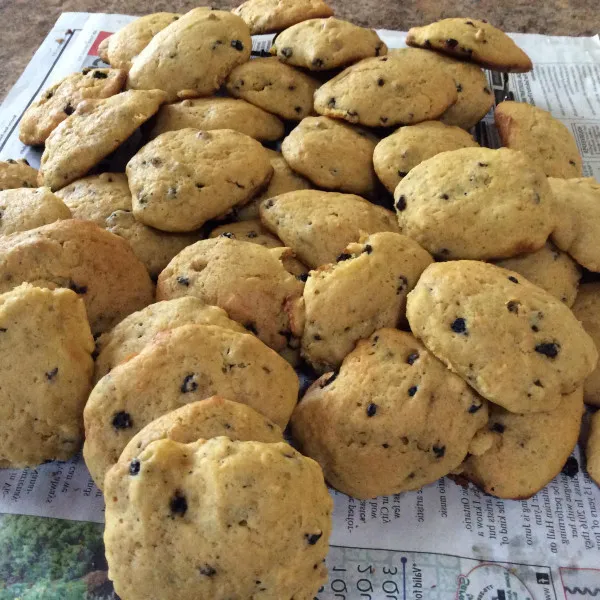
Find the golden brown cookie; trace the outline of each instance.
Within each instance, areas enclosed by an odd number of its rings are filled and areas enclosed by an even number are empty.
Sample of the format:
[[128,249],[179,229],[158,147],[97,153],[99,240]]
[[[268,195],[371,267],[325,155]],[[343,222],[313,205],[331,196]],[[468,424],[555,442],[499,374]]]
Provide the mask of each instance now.
[[30,166],[26,159],[8,159],[5,161],[0,161],[0,191],[18,188],[30,188],[37,187],[37,178],[38,174],[37,170]]
[[586,452],[587,470],[591,479],[600,487],[600,410],[591,418],[591,423],[589,436],[586,448]]

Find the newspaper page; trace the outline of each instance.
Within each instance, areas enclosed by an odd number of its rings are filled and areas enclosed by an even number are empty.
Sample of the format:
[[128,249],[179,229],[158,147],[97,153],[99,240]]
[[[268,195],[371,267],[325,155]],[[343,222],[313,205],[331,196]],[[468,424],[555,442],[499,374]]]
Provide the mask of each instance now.
[[[362,501],[331,490],[335,505],[331,548],[327,561],[330,575],[328,583],[318,592],[318,599],[425,600],[583,600],[600,596],[600,490],[581,467],[562,474],[530,500],[500,500],[471,487],[463,488],[446,477],[418,491]],[[0,471],[0,599],[116,598],[107,577],[101,537],[104,505],[101,492],[95,487],[80,455],[67,462],[46,464],[34,469]],[[515,41],[531,56],[536,68],[528,74],[487,74],[497,102],[509,97],[548,109],[571,129],[583,157],[585,174],[600,178],[600,39],[514,34]],[[102,64],[96,53],[99,42],[134,18],[121,15],[63,13],[0,109],[0,159],[25,157],[37,167],[41,151],[22,145],[18,139],[18,122],[27,106],[49,85],[74,70]],[[499,145],[491,113],[474,130],[483,144],[494,147]],[[385,30],[378,32],[390,48],[404,46],[404,33]],[[254,55],[268,51],[273,36],[257,36],[254,40]],[[45,564],[56,554],[65,565],[63,572]],[[580,450],[575,449],[571,464],[584,465]],[[21,546],[31,538],[27,556]]]

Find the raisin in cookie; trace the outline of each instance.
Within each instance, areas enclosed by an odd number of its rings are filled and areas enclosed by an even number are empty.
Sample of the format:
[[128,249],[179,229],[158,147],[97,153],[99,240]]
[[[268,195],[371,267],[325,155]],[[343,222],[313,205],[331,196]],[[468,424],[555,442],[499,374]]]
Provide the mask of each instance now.
[[586,451],[587,471],[592,480],[600,487],[600,410],[592,416],[589,436],[586,447]]
[[321,86],[314,94],[314,108],[317,113],[368,126],[380,127],[414,123],[437,118],[458,99],[454,79],[444,69],[421,56],[422,50],[405,49],[388,56],[365,59],[347,68],[338,75]]
[[200,299],[191,296],[187,296],[171,300],[156,302],[126,317],[111,330],[101,335],[96,342],[95,381],[100,379],[119,364],[140,353],[143,348],[151,342],[155,335],[163,331],[170,330],[183,325],[192,324],[203,324],[217,326],[241,333],[246,333],[245,329],[238,323],[228,318],[227,313],[218,307],[204,304]]
[[259,208],[262,201],[269,198],[288,192],[312,188],[311,183],[306,179],[293,171],[285,160],[281,153],[270,150],[268,150],[271,164],[273,168],[273,175],[266,189],[248,203],[241,207],[235,209],[236,218],[240,220],[253,220],[259,218]]
[[549,178],[548,181],[554,197],[555,208],[557,215],[555,228],[552,234],[552,240],[562,250],[567,252],[581,265],[591,271],[600,272],[600,245],[598,241],[600,237],[600,184],[594,178],[579,178],[573,179]]
[[46,188],[17,188],[0,192],[0,236],[25,231],[63,219],[70,219],[72,214],[62,200]]
[[368,234],[383,231],[399,232],[393,215],[390,211],[370,203],[359,196],[313,190],[302,190],[282,194],[264,201],[260,208],[260,217],[264,225],[290,247],[302,262],[312,268],[334,262],[349,243],[357,241],[362,233]]
[[494,111],[495,121],[503,146],[522,152],[539,165],[548,177],[565,178],[576,178],[582,176],[582,160],[575,140],[567,126],[544,110],[523,102],[505,101],[497,105]]
[[322,0],[247,0],[232,11],[239,16],[248,24],[252,35],[281,31],[296,24],[309,19],[331,17],[334,11]]
[[468,147],[478,147],[477,143],[469,133],[458,127],[446,125],[438,121],[426,121],[415,125],[400,127],[396,132],[380,141],[375,148],[373,155],[373,164],[378,177],[387,189],[393,194],[397,185],[408,173],[412,168],[431,157],[442,152]]
[[[578,293],[572,308],[574,315],[581,323],[586,332],[591,336],[597,348],[600,348],[600,282],[586,283],[580,286]],[[600,368],[596,368],[592,374],[585,380],[584,387],[584,399],[587,404],[600,407]]]
[[162,134],[143,147],[129,162],[126,169],[133,200],[133,214],[140,222],[164,231],[179,232],[196,230],[209,219],[226,215],[234,206],[243,204],[268,183],[273,171],[268,155],[259,142],[237,131],[229,130],[202,131],[187,128]]
[[39,98],[28,107],[20,121],[19,128],[19,140],[28,145],[43,145],[54,129],[71,115],[81,101],[103,99],[113,96],[119,93],[125,84],[126,72],[119,69],[88,69],[71,74],[49,88],[43,91]]
[[432,254],[443,259],[467,258],[480,260],[509,257],[541,249],[555,225],[551,191],[543,171],[519,152],[507,149],[494,150],[482,147],[460,149],[439,154],[414,167],[398,185],[394,194],[396,210],[401,231],[416,240]]
[[318,465],[283,442],[271,444],[253,441],[234,441],[221,437],[182,444],[169,440],[156,440],[138,455],[135,463],[116,465],[106,478],[107,499],[105,542],[109,573],[117,593],[128,600],[155,600],[160,597],[194,600],[201,598],[216,600],[259,598],[263,600],[312,600],[327,580],[325,561],[332,524],[333,503]]
[[519,273],[536,285],[547,291],[571,308],[576,298],[581,272],[576,262],[567,254],[557,249],[552,243],[548,242],[545,246],[535,252],[495,262],[497,266]]
[[63,220],[28,231],[0,237],[0,293],[4,293],[24,282],[29,282],[37,286],[51,289],[65,287],[75,291],[84,301],[93,334],[100,333],[109,329],[129,314],[150,304],[153,299],[153,285],[143,264],[139,261],[126,241],[88,222],[74,219]]
[[358,343],[356,349],[345,358],[339,372],[327,373],[314,383],[294,410],[291,423],[293,436],[299,443],[303,453],[318,461],[324,471],[326,480],[337,489],[356,498],[364,499],[418,489],[449,473],[463,461],[472,438],[487,420],[487,404],[462,380],[447,369],[410,334],[392,329],[382,329]]
[[159,90],[150,91],[131,91],[122,93],[103,100],[87,100],[79,103],[75,111],[52,132],[47,140],[41,162],[38,184],[50,187],[54,192],[84,175],[94,166],[111,153],[133,134],[135,130],[154,114],[165,99],[165,93]]
[[89,398],[84,411],[85,435],[84,457],[94,481],[101,486],[106,472],[118,459],[122,451],[134,435],[154,419],[183,405],[217,395],[249,405],[284,429],[295,406],[298,390],[298,378],[292,367],[281,357],[254,336],[211,325],[189,324],[161,332],[136,355],[115,367],[97,383]]
[[239,66],[232,71],[227,80],[226,85],[228,91],[232,96],[243,99],[261,108],[282,118],[299,121],[313,112],[313,94],[319,85],[318,81],[303,73],[289,66],[282,63],[275,57],[269,58],[258,58]]
[[38,174],[37,170],[30,166],[26,159],[8,159],[5,161],[0,161],[0,191],[18,188],[30,188],[37,187],[37,180]]
[[342,122],[326,117],[305,117],[283,141],[281,148],[284,157],[289,166],[320,188],[335,190],[369,196],[373,194],[377,180],[373,167],[373,154],[377,140],[365,131],[354,128]]
[[235,67],[249,60],[251,51],[252,43],[248,28],[241,18],[229,12],[202,7],[193,9],[157,33],[140,53],[133,59],[127,82],[129,89],[160,89],[165,91],[170,102],[180,99],[209,96],[219,89],[231,71]]
[[344,357],[354,349],[356,342],[369,336],[376,330],[385,327],[396,327],[405,323],[406,295],[415,285],[422,271],[433,262],[431,256],[415,242],[406,236],[390,232],[374,233],[357,243],[350,244],[337,258],[337,263],[323,266],[311,272],[304,289],[305,323],[302,335],[302,355],[319,372],[338,368]]
[[154,36],[179,18],[179,14],[167,12],[161,12],[142,16],[128,24],[107,38],[105,53],[105,57],[99,56],[113,67],[127,71],[131,68],[133,59],[147,46]]
[[594,343],[570,310],[561,302],[517,273],[478,261],[451,261],[430,265],[424,272],[412,292],[408,295],[407,316],[412,331],[430,351],[462,377],[484,397],[512,412],[525,413],[554,410],[559,403],[561,394],[572,393],[594,371],[598,356]]
[[284,125],[278,117],[244,100],[221,97],[188,99],[178,103],[163,105],[157,115],[153,135],[155,136],[165,132],[188,128],[204,130],[227,129],[233,129],[260,141],[274,141],[284,136]]
[[522,414],[512,413],[496,405],[490,405],[489,422],[485,429],[478,433],[476,444],[489,447],[481,454],[472,454],[461,467],[461,475],[479,486],[484,492],[501,498],[524,499],[533,496],[559,474],[577,443],[584,408],[581,387],[570,394],[559,397],[559,404],[551,411],[532,414]]
[[234,441],[258,441],[268,443],[284,442],[281,429],[267,418],[246,405],[217,396],[209,398],[184,405],[159,417],[147,425],[131,439],[121,454],[118,462],[129,467],[131,462],[136,460],[137,455],[141,454],[149,444],[157,440],[166,439],[185,444],[199,440],[224,436]]
[[334,18],[320,18],[307,20],[288,28],[276,37],[270,52],[278,57],[280,61],[294,66],[316,71],[323,71],[347,66],[365,58],[386,55],[387,47],[374,30],[357,26],[350,22]]
[[71,290],[47,290],[24,284],[0,296],[0,368],[2,372],[2,402],[0,406],[0,468],[15,468],[32,467],[48,460],[66,460],[76,453],[83,440],[82,413],[90,389],[93,366],[92,353],[94,345],[83,303]]
[[304,285],[286,270],[280,260],[287,250],[283,248],[269,249],[259,245],[224,237],[200,241],[188,247],[175,257],[158,278],[157,299],[170,299],[189,295],[198,297],[206,303],[218,306],[226,310],[230,317],[243,325],[258,336],[264,343],[277,350],[283,349],[290,339],[291,323],[295,318]]
[[533,67],[530,59],[524,51],[519,48],[509,36],[486,21],[466,18],[448,18],[420,27],[414,27],[409,30],[406,40],[406,45],[436,50],[445,54],[464,60],[468,60],[496,71],[513,72],[529,72]]

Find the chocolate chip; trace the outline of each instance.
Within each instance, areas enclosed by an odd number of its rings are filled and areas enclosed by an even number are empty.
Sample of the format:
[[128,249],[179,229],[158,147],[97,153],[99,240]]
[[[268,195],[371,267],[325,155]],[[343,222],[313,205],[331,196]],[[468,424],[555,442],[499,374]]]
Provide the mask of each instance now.
[[477,412],[482,408],[483,404],[473,404],[469,407],[468,412],[469,414],[473,414]]
[[541,380],[538,379],[534,381],[534,384],[535,386],[543,388],[544,387],[541,381]]
[[440,195],[441,199],[446,200],[450,199],[449,198],[449,195],[445,193]]
[[243,51],[244,49],[244,44],[239,40],[231,40],[231,47],[238,51]]
[[459,93],[463,91],[462,85],[460,83],[456,83],[456,91]]
[[531,328],[533,332],[539,332],[539,327],[535,325],[532,325]]
[[213,577],[217,572],[215,568],[205,563],[202,567],[199,567],[199,571],[201,575],[209,577]]
[[1,327],[0,328],[0,332],[3,333],[7,331],[7,328]]
[[437,458],[442,458],[445,454],[445,446],[437,446],[433,445],[432,450]]
[[106,79],[108,78],[108,74],[104,72],[96,70],[96,71],[93,72],[92,77],[98,79]]
[[404,211],[406,208],[406,199],[404,195],[401,195],[396,202],[395,205],[396,210],[400,211]]
[[518,284],[519,283],[518,279],[513,276],[509,276],[508,279],[510,281],[516,284]]
[[514,300],[510,300],[506,305],[507,308],[509,312],[513,313],[518,314],[519,310],[519,306],[522,304],[519,302]]
[[320,384],[320,388],[323,388],[331,384],[336,379],[338,375],[338,371],[335,371],[324,381]]
[[183,517],[187,511],[188,507],[186,497],[178,490],[176,490],[174,495],[170,501],[170,510],[173,515],[177,515]]
[[372,346],[375,346],[379,340],[379,336],[377,334],[375,337],[374,335]]
[[367,417],[372,417],[376,414],[377,410],[377,405],[373,403],[369,403],[366,410]]
[[463,334],[467,335],[467,329],[466,322],[464,318],[456,318],[451,325],[451,329],[456,333]]
[[336,101],[334,97],[330,97],[332,98],[329,98],[327,105],[330,108],[334,108],[336,104]]
[[346,253],[342,253],[336,258],[336,262],[341,262],[352,258],[352,254]]
[[579,471],[579,465],[577,460],[574,456],[570,456],[567,460],[561,472],[565,475],[571,478],[575,477]]
[[265,204],[265,208],[269,209],[269,208],[273,207],[274,203],[274,201],[273,199],[269,199]]
[[569,164],[573,166],[576,166],[576,162],[572,160],[569,160]]
[[69,283],[69,288],[77,294],[82,295],[86,294],[88,289],[87,286],[81,286],[77,285],[72,279]]
[[309,274],[307,273],[303,273],[296,276],[297,279],[303,282],[306,282],[309,276]]
[[130,414],[124,411],[121,411],[114,414],[112,419],[112,423],[113,427],[117,430],[122,429],[127,429],[132,427],[133,423]]
[[68,116],[72,115],[75,111],[75,110],[71,105],[70,103],[63,109],[65,114],[69,115]]
[[177,279],[176,279],[179,284],[185,286],[185,287],[189,287],[190,283],[189,278],[188,278],[184,276],[178,276]]
[[293,51],[291,47],[285,47],[280,50],[281,53],[284,57],[289,58],[293,55]]
[[471,21],[465,21],[466,26],[467,25],[471,25],[469,26],[475,27],[474,23]]
[[48,381],[52,381],[56,376],[58,373],[58,367],[56,367],[50,371],[45,373],[46,378]]
[[398,176],[403,178],[404,176],[405,178],[408,173],[408,172],[398,170],[397,172]]
[[316,58],[312,61],[312,65],[317,68],[319,68],[323,67],[324,63],[322,59],[318,58]]
[[246,236],[246,237],[250,239],[254,239],[254,238],[258,237],[258,233],[254,231],[249,231]]
[[378,86],[380,86],[380,87],[384,85],[385,84],[385,80],[381,78],[380,77],[377,81]]
[[407,289],[408,281],[406,277],[402,275],[400,276],[399,277],[399,283],[396,290],[396,295],[400,294]]
[[131,476],[135,476],[139,474],[141,468],[141,464],[139,460],[137,459],[133,459],[130,463],[129,469],[129,473]]
[[[150,164],[155,167],[159,167],[161,166],[163,161],[159,158],[157,157],[152,157],[154,158],[150,159]],[[108,180],[111,181],[112,183],[112,180]]]
[[302,108],[300,106],[296,106],[295,108],[294,106],[294,111],[299,114],[302,112]]
[[416,351],[409,354],[406,360],[407,364],[412,365],[417,361],[419,357],[419,353]]
[[408,394],[411,398],[412,397],[416,394],[418,390],[418,386],[411,386],[408,390]]
[[196,391],[198,388],[198,384],[195,380],[195,374],[189,374],[185,376],[180,388],[181,393],[188,393]]
[[535,351],[548,357],[553,359],[557,356],[560,350],[560,345],[554,342],[543,342],[535,346]]
[[505,429],[505,426],[501,423],[496,422],[498,423],[493,423],[490,427],[491,430],[496,432],[499,433],[504,433]]
[[317,341],[322,341],[322,337],[318,334],[314,334],[313,337],[314,340]]
[[490,165],[487,163],[482,162],[478,162],[478,166],[481,167],[486,167]]
[[373,250],[372,246],[370,244],[366,244],[363,249],[363,253],[371,254]]
[[457,40],[452,38],[448,38],[445,42],[445,46],[450,49],[452,49],[456,47],[458,45],[458,41]]
[[384,449],[388,449],[389,448],[389,444],[387,443],[383,443],[382,446]]
[[305,536],[306,540],[309,545],[315,545],[323,535],[322,532],[318,532],[320,533],[310,534],[305,534]]
[[219,237],[222,237],[230,239],[235,239],[235,237],[234,233],[230,232],[222,232]]
[[47,99],[51,99],[53,97],[54,93],[52,92],[48,92],[45,97]]

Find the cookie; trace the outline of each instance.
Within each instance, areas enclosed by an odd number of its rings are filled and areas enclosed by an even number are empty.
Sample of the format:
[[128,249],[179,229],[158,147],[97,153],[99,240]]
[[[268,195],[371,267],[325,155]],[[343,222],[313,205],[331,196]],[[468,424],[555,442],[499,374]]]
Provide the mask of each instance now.
[[252,35],[281,31],[293,25],[309,19],[331,17],[334,11],[322,0],[248,0],[233,10],[235,14],[239,15],[247,24]]
[[[416,123],[437,118],[458,99],[454,79],[442,68],[423,58],[421,50],[405,49],[388,56],[365,59],[349,67],[322,85],[314,94],[314,108],[317,113],[368,126],[381,127]],[[427,77],[422,77],[425,70]]]
[[347,66],[366,58],[385,55],[387,51],[387,47],[374,30],[357,26],[347,21],[334,18],[320,18],[307,20],[290,27],[276,36],[270,52],[278,57],[280,61],[294,66],[316,71],[323,71]]
[[319,372],[338,368],[345,356],[351,352],[358,341],[371,335],[375,330],[385,327],[396,327],[405,323],[406,295],[415,285],[421,273],[432,261],[431,256],[410,238],[391,232],[374,233],[357,243],[350,244],[338,257],[336,264],[325,265],[311,272],[304,289],[305,323],[302,335],[302,355]]
[[66,460],[77,452],[83,440],[82,413],[90,389],[93,366],[92,353],[94,346],[83,303],[73,291],[40,289],[26,283],[0,296],[0,368],[2,372],[2,402],[0,406],[0,468],[17,468],[32,467],[49,460]]
[[600,184],[594,178],[579,178],[573,179],[549,178],[548,180],[554,199],[556,214],[556,226],[552,234],[552,240],[562,250],[569,253],[579,264],[591,271],[600,272],[600,246],[597,242],[600,238]]
[[7,292],[23,282],[29,282],[37,286],[51,289],[63,287],[73,289],[84,301],[92,330],[95,334],[108,330],[127,315],[151,303],[153,299],[153,285],[142,263],[138,260],[127,242],[89,222],[72,219],[63,220],[28,231],[0,237],[0,293]]
[[464,379],[485,398],[514,413],[531,413],[556,409],[561,395],[573,392],[595,368],[598,356],[593,341],[567,306],[517,273],[478,261],[451,261],[429,265],[407,299],[407,317],[412,331],[433,354]]
[[37,187],[37,178],[38,174],[37,170],[30,166],[26,159],[8,159],[5,161],[0,161],[0,191],[18,188],[30,188]]
[[207,305],[197,298],[191,296],[187,296],[167,301],[157,302],[127,316],[111,330],[101,335],[96,342],[95,380],[96,382],[113,369],[117,365],[140,353],[152,340],[160,332],[170,330],[183,325],[194,324],[203,324],[217,326],[241,333],[246,333],[245,329],[235,321],[229,319],[225,311],[215,306]]
[[484,67],[497,71],[522,73],[530,71],[533,67],[530,59],[524,51],[519,48],[509,36],[486,21],[466,18],[448,18],[420,27],[414,27],[410,29],[406,38],[406,45],[435,50],[456,58],[474,62]]
[[306,179],[292,170],[279,152],[268,150],[271,164],[273,168],[273,175],[266,189],[248,203],[241,207],[235,209],[236,218],[240,220],[253,220],[259,218],[259,208],[262,201],[269,198],[288,192],[293,191],[312,188],[311,183]]
[[326,117],[305,117],[283,141],[281,148],[284,157],[289,166],[320,188],[343,191],[360,195],[372,196],[378,182],[373,169],[373,153],[377,140],[365,131],[357,129],[342,122]]
[[187,600],[203,598],[213,599],[312,600],[327,580],[327,569],[324,562],[327,555],[333,505],[318,465],[283,442],[273,444],[249,441],[234,441],[220,437],[186,444],[165,440],[155,441],[138,455],[133,465],[120,464],[110,471],[106,481],[107,497],[113,499],[107,505],[104,538],[110,577],[119,596],[131,600],[147,600],[161,596]]
[[504,101],[497,105],[494,112],[495,122],[503,146],[523,152],[531,160],[539,165],[548,177],[565,178],[576,178],[582,176],[582,160],[575,140],[568,127],[545,110],[524,102]]
[[592,416],[589,436],[586,448],[586,452],[587,470],[590,477],[599,487],[600,485],[600,410]]
[[280,248],[268,249],[259,245],[225,237],[200,241],[188,247],[175,257],[159,277],[157,288],[157,300],[170,299],[189,295],[198,297],[207,304],[219,306],[227,312],[230,318],[240,323],[255,334],[266,344],[277,351],[285,348],[290,338],[291,322],[294,318],[303,290],[303,283],[285,270],[280,258],[287,250]]
[[133,60],[150,42],[154,36],[179,18],[179,14],[167,12],[160,12],[147,15],[137,18],[107,38],[105,56],[101,55],[99,47],[99,56],[113,67],[129,71]]
[[487,420],[487,404],[464,382],[450,371],[410,334],[392,329],[382,329],[358,343],[356,349],[345,358],[339,371],[325,374],[312,385],[294,411],[291,422],[293,438],[298,441],[303,453],[319,462],[329,483],[337,489],[356,498],[364,499],[418,489],[442,477],[461,464],[467,452],[471,439]]
[[498,259],[538,250],[543,246],[555,225],[552,194],[543,171],[519,152],[507,149],[494,150],[482,147],[461,149],[438,154],[414,167],[398,185],[394,193],[395,205],[401,232],[416,240],[433,255],[445,259]]
[[[584,329],[593,340],[597,348],[600,348],[600,282],[586,283],[581,285],[574,303],[572,309],[575,316],[581,323]],[[592,374],[585,380],[584,387],[584,399],[587,404],[600,407],[600,368],[596,368]]]
[[166,91],[170,103],[179,99],[210,96],[221,87],[230,72],[235,67],[249,60],[251,51],[252,43],[248,28],[241,18],[230,12],[201,7],[193,9],[157,33],[133,60],[126,85],[131,89],[160,89]]
[[571,308],[577,295],[581,272],[576,262],[567,254],[558,249],[549,241],[545,246],[535,252],[495,262],[497,266],[513,271],[523,276],[531,282],[545,290]]
[[386,209],[375,205],[358,196],[313,190],[302,190],[282,194],[263,201],[260,210],[260,217],[263,224],[293,250],[298,259],[311,268],[334,262],[350,242],[357,242],[362,233],[369,234],[384,231],[398,232],[398,227],[392,213]]
[[427,121],[414,125],[402,127],[389,136],[384,138],[376,145],[372,159],[375,170],[380,180],[389,191],[393,194],[397,185],[408,173],[411,169],[426,160],[442,152],[468,147],[478,147],[477,143],[469,133],[458,127],[446,125],[438,121]]
[[103,100],[88,100],[79,103],[74,112],[53,131],[47,140],[41,162],[38,184],[50,187],[54,192],[86,174],[89,170],[121,145],[137,128],[154,114],[165,99],[165,93],[159,90],[150,91],[131,91],[122,93]]
[[204,130],[227,129],[233,129],[260,141],[274,141],[284,136],[284,126],[279,118],[243,100],[223,97],[188,99],[178,103],[165,105],[158,112],[155,126],[153,130],[153,137],[165,132],[188,128]]
[[194,442],[200,439],[208,439],[224,436],[233,441],[256,441],[268,443],[276,443],[284,441],[281,429],[265,417],[246,405],[217,396],[188,404],[163,415],[150,423],[132,438],[121,454],[118,462],[126,467],[154,441],[165,439],[184,444]]
[[557,407],[551,411],[532,414],[515,414],[495,405],[490,405],[489,423],[478,435],[478,443],[489,447],[480,455],[472,454],[465,462],[461,469],[461,475],[476,484],[487,494],[502,498],[519,500],[531,497],[553,480],[560,472],[577,443],[583,412],[582,391],[580,387],[570,394],[560,397]]
[[300,71],[282,63],[275,57],[254,59],[233,69],[226,82],[227,91],[234,97],[243,99],[256,106],[285,119],[299,121],[313,112],[313,94],[319,85],[318,81]]
[[108,47],[109,39],[112,34],[102,40],[98,45],[97,50],[98,57],[105,63],[109,65],[108,51]]
[[85,433],[84,458],[95,483],[101,486],[106,472],[118,459],[122,451],[136,433],[155,419],[185,404],[218,395],[250,406],[284,429],[296,403],[298,388],[298,378],[292,367],[281,357],[254,336],[211,325],[188,324],[160,333],[136,355],[115,367],[97,383],[89,397],[84,413]]
[[128,163],[126,170],[133,201],[133,214],[140,222],[164,231],[179,232],[196,230],[210,219],[226,215],[234,206],[243,204],[268,183],[273,171],[268,155],[259,142],[234,130],[201,131],[189,128],[162,134],[143,147]]
[[29,106],[21,118],[19,125],[19,140],[28,145],[42,145],[56,128],[74,112],[80,102],[87,100],[96,100],[108,98],[119,93],[125,84],[126,78],[126,72],[119,69],[103,69],[87,68],[80,72],[72,73],[41,93],[40,97]]
[[63,219],[71,219],[71,213],[62,200],[45,188],[19,188],[0,191],[0,236],[8,235],[12,233],[25,231]]

